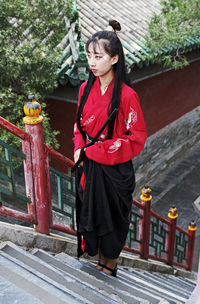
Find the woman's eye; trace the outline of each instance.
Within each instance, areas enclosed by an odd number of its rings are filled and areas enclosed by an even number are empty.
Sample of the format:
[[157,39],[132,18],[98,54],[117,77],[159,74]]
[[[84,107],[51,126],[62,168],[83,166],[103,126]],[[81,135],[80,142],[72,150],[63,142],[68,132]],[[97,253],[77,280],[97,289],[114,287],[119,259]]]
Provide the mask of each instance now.
[[92,59],[92,57],[97,60],[99,60],[103,57],[102,56],[96,55],[87,54],[87,58],[90,59]]

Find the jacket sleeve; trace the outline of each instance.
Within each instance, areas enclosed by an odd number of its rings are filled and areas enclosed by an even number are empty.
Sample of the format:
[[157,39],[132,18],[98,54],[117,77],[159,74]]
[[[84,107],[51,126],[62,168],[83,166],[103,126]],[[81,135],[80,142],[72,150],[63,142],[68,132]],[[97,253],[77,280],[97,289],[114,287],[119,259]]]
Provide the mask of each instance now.
[[[77,125],[76,121],[74,125],[74,130],[73,134],[74,136],[72,140],[73,140],[74,144],[74,154],[76,150],[80,148],[81,149],[85,144],[84,140],[81,133],[80,132],[77,126]],[[79,91],[79,96],[78,100],[79,100],[77,108],[77,110],[80,102],[80,100],[82,95],[86,84],[86,82],[82,84]]]
[[77,126],[77,123],[75,123],[74,126],[74,135],[73,139],[74,145],[74,154],[76,150],[80,148],[81,150],[85,144],[84,140],[81,133],[80,132]]
[[[123,122],[118,124],[116,121],[115,125],[115,129],[122,125],[124,131],[120,133],[121,136],[106,140],[102,142],[98,142],[91,146],[87,148],[85,152],[87,157],[99,163],[107,165],[112,165],[125,162],[131,159],[135,156],[140,153],[144,146],[147,136],[145,124],[142,111],[140,107],[139,100],[138,96],[134,90],[122,99],[120,108],[123,113]],[[115,131],[115,134],[119,133]]]

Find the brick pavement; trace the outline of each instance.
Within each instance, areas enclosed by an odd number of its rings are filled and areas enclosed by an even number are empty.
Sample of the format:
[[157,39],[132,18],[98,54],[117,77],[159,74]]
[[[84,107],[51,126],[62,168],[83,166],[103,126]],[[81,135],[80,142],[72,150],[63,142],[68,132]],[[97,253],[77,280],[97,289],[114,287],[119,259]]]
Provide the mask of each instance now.
[[178,218],[177,223],[182,229],[188,230],[188,225],[191,220],[196,220],[198,228],[196,234],[196,239],[194,261],[193,270],[197,272],[198,266],[199,257],[200,249],[200,244],[199,240],[200,234],[200,210],[195,209],[194,205],[194,201],[200,196],[200,146],[196,146],[188,155],[188,156],[172,167],[171,167],[169,171],[151,185],[153,197],[152,204],[152,209],[159,214],[166,218],[167,218],[169,207],[176,206],[178,213]]

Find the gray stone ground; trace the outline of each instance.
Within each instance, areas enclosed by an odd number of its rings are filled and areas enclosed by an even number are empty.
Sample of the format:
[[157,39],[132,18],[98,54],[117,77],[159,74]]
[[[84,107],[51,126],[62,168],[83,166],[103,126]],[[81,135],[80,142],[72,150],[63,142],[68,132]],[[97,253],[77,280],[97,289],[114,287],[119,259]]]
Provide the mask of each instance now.
[[198,265],[200,248],[200,244],[199,240],[200,236],[200,208],[195,207],[194,201],[198,202],[200,197],[200,146],[197,146],[181,161],[175,165],[163,176],[150,185],[151,186],[153,198],[152,203],[152,209],[159,214],[166,218],[167,218],[169,208],[175,205],[178,211],[178,215],[177,225],[186,230],[188,230],[188,225],[191,220],[196,220],[197,224],[196,239],[194,261],[193,268],[194,272],[198,270]]

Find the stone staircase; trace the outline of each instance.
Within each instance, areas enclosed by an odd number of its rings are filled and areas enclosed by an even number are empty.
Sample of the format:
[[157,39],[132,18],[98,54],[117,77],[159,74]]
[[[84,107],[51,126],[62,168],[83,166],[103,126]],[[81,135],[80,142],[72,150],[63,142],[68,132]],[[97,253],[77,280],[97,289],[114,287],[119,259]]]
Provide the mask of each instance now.
[[186,303],[192,294],[196,284],[192,279],[177,277],[167,274],[154,273],[120,266],[118,272],[117,278],[109,276],[95,269],[93,263],[89,261],[79,260],[64,253],[53,255],[39,249],[34,249],[30,252],[19,247],[10,242],[2,242],[0,245],[0,304],[39,304],[43,303],[48,304],[62,304],[66,303],[71,304],[80,303],[109,304],[135,304],[139,303],[148,304],[165,304]]

